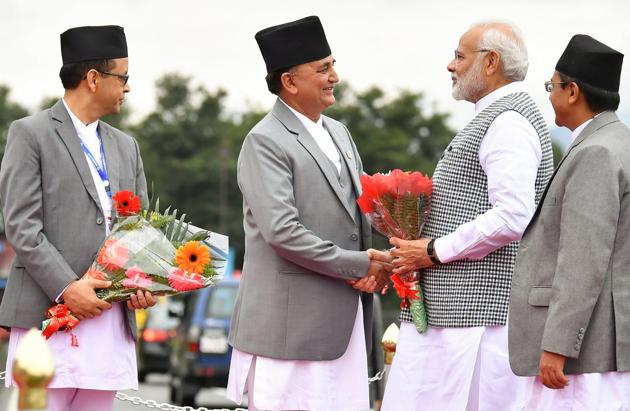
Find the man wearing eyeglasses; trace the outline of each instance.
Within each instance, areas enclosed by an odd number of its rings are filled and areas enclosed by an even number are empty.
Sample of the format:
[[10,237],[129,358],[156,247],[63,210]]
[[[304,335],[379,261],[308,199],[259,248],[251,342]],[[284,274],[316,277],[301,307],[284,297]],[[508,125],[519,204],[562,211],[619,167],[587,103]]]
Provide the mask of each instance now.
[[7,367],[6,385],[11,385],[11,365],[17,346],[29,327],[40,328],[46,310],[55,302],[63,302],[81,321],[72,333],[55,333],[48,341],[53,353],[56,370],[48,391],[48,411],[111,411],[117,390],[138,389],[135,350],[136,327],[134,309],[150,307],[155,301],[150,293],[138,292],[127,304],[119,303],[109,304],[97,298],[94,289],[108,287],[110,282],[91,279],[78,281],[90,265],[110,229],[112,194],[120,190],[132,190],[147,203],[146,182],[137,143],[134,139],[100,120],[102,116],[119,112],[125,96],[129,92],[127,44],[123,28],[118,26],[74,27],[61,34],[62,67],[59,74],[65,91],[63,98],[51,108],[11,123],[0,174],[0,192],[6,224],[6,235],[17,254],[0,309],[0,325],[11,328]]
[[481,410],[514,411],[523,409],[526,379],[514,376],[508,363],[507,320],[510,283],[518,241],[534,212],[536,204],[553,169],[551,145],[546,125],[538,109],[522,85],[528,66],[527,52],[523,40],[515,27],[502,23],[487,23],[474,26],[462,35],[453,60],[448,65],[454,99],[475,103],[475,117],[448,145],[433,175],[432,209],[419,241],[391,239],[394,272],[402,273],[420,269],[429,327],[424,334],[419,334],[411,322],[413,318],[407,309],[402,311],[400,335],[383,402],[383,410]]
[[630,235],[630,131],[615,114],[620,101],[619,90],[623,54],[586,35],[578,34],[571,39],[556,65],[552,78],[544,84],[555,113],[555,124],[572,130],[571,145],[557,168],[523,237],[518,254],[510,302],[509,333],[511,367],[517,375],[539,376],[530,388],[527,410],[630,410]]

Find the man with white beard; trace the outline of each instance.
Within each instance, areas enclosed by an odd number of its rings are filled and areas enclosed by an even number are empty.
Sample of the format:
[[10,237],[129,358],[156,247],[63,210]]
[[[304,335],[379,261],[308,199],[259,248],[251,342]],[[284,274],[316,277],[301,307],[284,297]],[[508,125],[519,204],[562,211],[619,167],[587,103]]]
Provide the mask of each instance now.
[[386,388],[382,410],[458,410],[523,410],[527,379],[513,375],[508,362],[507,317],[511,280],[518,243],[533,214],[553,169],[551,143],[546,125],[537,107],[521,85],[528,68],[527,52],[521,36],[514,26],[503,23],[476,24],[461,36],[454,58],[447,67],[452,77],[454,99],[475,103],[475,117],[448,145],[434,172],[431,213],[419,240],[392,239],[395,274],[422,269],[420,277],[430,327],[423,335],[417,332],[408,310],[401,311],[401,327],[396,354]]

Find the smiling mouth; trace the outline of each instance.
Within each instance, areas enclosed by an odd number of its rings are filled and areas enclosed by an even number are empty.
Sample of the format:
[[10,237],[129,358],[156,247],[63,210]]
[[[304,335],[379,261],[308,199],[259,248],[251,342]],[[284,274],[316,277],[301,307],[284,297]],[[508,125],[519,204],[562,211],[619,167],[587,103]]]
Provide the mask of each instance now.
[[323,89],[326,91],[332,91],[330,92],[334,91],[334,87],[328,87]]

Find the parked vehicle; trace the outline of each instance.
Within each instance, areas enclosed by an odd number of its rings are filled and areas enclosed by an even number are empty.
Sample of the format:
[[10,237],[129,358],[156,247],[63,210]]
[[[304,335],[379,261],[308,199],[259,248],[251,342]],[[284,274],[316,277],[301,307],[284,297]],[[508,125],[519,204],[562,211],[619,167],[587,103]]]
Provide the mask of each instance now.
[[228,335],[231,317],[239,284],[238,280],[233,278],[226,278],[213,287],[203,289],[187,295],[183,315],[175,337],[172,340],[170,368],[171,379],[170,384],[170,400],[178,405],[195,406],[195,397],[200,389],[216,386],[226,387],[232,350],[228,343]]
[[147,310],[143,310],[146,314],[146,319],[143,324],[139,327],[139,339],[137,344],[138,377],[140,382],[144,382],[148,373],[168,373],[170,366],[170,358],[171,348],[170,339],[176,335],[176,329],[179,324],[179,318],[168,315],[172,305],[183,304],[172,297],[165,297],[163,296],[158,298],[156,305]]

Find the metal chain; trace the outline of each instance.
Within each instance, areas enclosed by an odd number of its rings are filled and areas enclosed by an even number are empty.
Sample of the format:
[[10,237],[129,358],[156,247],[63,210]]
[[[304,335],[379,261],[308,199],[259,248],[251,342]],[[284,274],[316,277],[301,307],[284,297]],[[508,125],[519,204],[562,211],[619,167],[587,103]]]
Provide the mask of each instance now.
[[372,378],[368,378],[368,384],[370,384],[373,382],[377,381],[382,380],[386,372],[386,370],[384,369],[380,371],[373,377]]
[[[129,396],[123,393],[116,393],[116,399],[123,401],[127,401],[132,403],[135,405],[142,405],[149,408],[157,409],[167,411],[231,411],[231,409],[221,408],[223,409],[209,409],[205,407],[194,408],[189,406],[177,406],[166,403],[159,403],[153,400],[144,400],[139,397]],[[233,411],[247,411],[247,409],[243,408],[237,408]]]
[[[205,407],[194,408],[189,406],[177,406],[166,403],[159,403],[154,400],[145,400],[136,396],[130,396],[120,392],[116,394],[116,399],[133,403],[135,405],[142,405],[146,407],[166,411],[232,411],[229,409],[224,408],[220,409],[209,409]],[[382,379],[385,374],[385,370],[381,370],[373,377],[368,379],[368,384]],[[0,380],[5,380],[6,371],[0,371]],[[244,408],[237,408],[233,411],[248,411]]]

